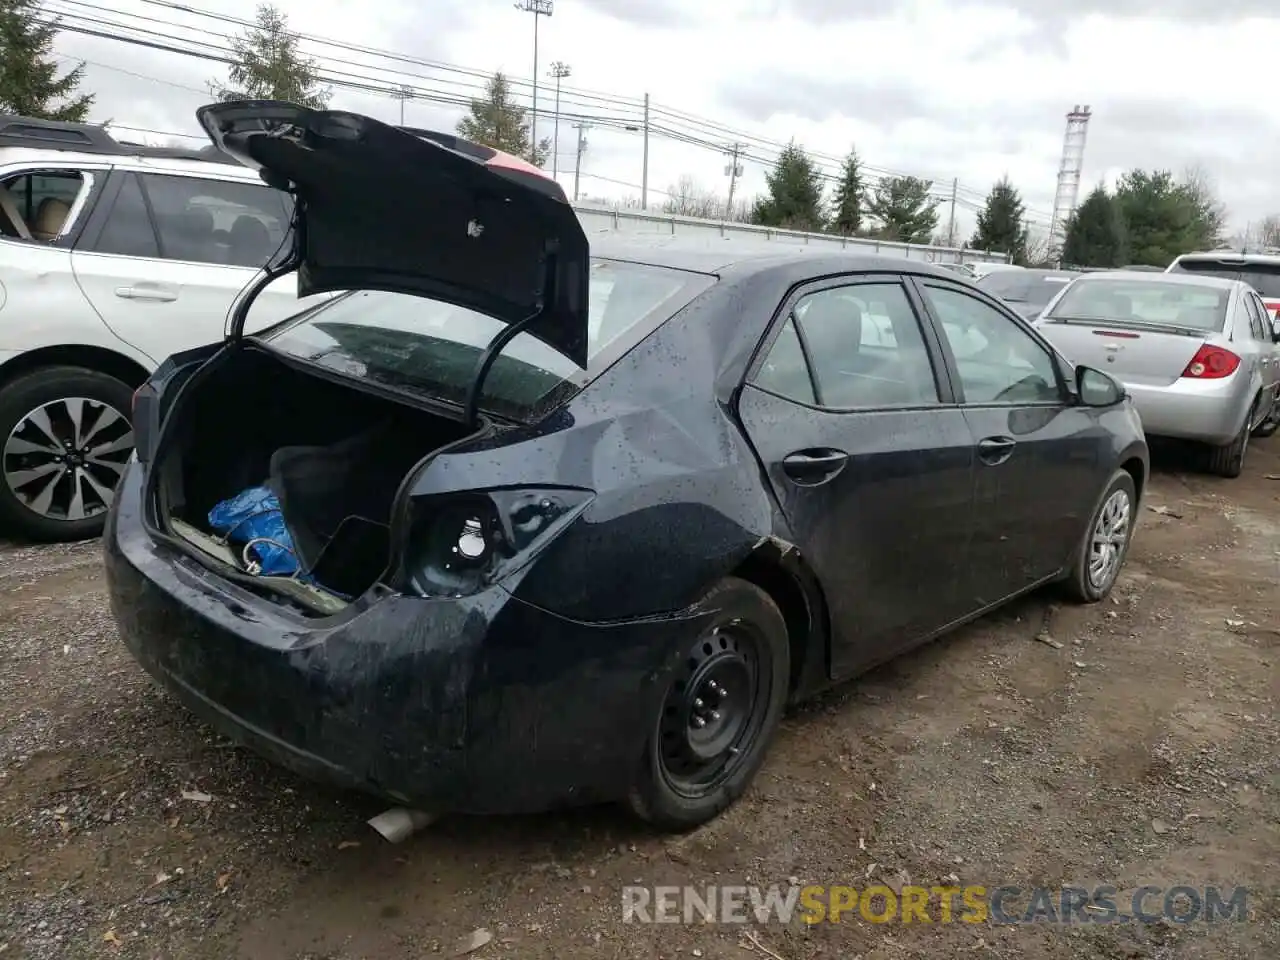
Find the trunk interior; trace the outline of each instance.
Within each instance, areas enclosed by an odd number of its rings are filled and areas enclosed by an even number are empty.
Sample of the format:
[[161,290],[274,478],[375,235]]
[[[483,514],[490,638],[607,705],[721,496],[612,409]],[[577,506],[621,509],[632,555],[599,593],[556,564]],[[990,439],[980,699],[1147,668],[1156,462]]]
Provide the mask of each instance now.
[[[316,612],[333,613],[375,584],[386,568],[391,543],[390,514],[397,491],[409,470],[430,452],[467,435],[461,421],[385,399],[298,369],[262,350],[248,347],[226,358],[185,397],[166,433],[173,433],[163,458],[157,462],[162,516],[174,535],[244,572],[261,574],[262,583],[286,594]],[[234,527],[218,526],[210,515],[216,507],[227,517],[226,501],[257,488],[256,517],[241,512]],[[288,539],[263,528],[265,508],[284,524]],[[269,559],[251,567],[266,548],[293,570],[270,569]],[[267,535],[270,541],[245,541]]]

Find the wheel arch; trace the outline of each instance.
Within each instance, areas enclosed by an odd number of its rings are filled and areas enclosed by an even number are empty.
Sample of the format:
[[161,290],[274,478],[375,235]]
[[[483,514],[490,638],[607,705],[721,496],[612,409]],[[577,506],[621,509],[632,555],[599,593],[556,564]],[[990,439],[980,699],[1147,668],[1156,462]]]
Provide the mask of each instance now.
[[60,366],[80,367],[114,377],[135,390],[142,385],[150,375],[150,371],[140,363],[124,354],[107,348],[87,345],[67,344],[40,347],[22,353],[0,366],[0,390],[18,378],[45,367]]
[[777,537],[768,537],[760,542],[732,571],[732,575],[752,583],[769,594],[782,613],[787,628],[791,659],[788,698],[793,703],[827,684],[829,675],[828,639],[830,632],[828,607],[820,583],[797,547]]
[[1120,468],[1130,475],[1133,481],[1135,489],[1135,502],[1141,503],[1145,484],[1147,477],[1147,466],[1141,458],[1135,455],[1131,455],[1120,463]]

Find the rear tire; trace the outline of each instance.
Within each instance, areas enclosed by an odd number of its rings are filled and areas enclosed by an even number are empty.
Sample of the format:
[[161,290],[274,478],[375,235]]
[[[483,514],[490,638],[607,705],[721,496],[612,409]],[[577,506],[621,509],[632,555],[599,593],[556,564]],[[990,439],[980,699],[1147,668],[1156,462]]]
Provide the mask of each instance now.
[[782,716],[788,690],[790,648],[784,617],[770,596],[754,584],[729,576],[710,590],[699,607],[713,611],[711,620],[696,637],[690,638],[652,724],[648,742],[627,802],[635,816],[672,833],[690,830],[714,818],[743,794],[759,769]]
[[131,419],[132,390],[126,383],[88,368],[62,366],[42,368],[20,376],[0,392],[0,520],[11,532],[38,542],[61,542],[87,539],[101,535],[113,491],[134,446]]
[[1253,438],[1264,439],[1275,434],[1280,427],[1280,392],[1273,400],[1271,411],[1268,416],[1253,432]]
[[1137,497],[1133,477],[1122,468],[1114,473],[1103,493],[1083,534],[1075,562],[1063,585],[1068,598],[1080,603],[1097,603],[1109,595],[1123,567],[1131,543],[1136,516]]
[[1251,431],[1250,426],[1255,408],[1251,407],[1237,436],[1227,445],[1211,447],[1208,454],[1208,468],[1211,473],[1226,478],[1236,478],[1241,475]]

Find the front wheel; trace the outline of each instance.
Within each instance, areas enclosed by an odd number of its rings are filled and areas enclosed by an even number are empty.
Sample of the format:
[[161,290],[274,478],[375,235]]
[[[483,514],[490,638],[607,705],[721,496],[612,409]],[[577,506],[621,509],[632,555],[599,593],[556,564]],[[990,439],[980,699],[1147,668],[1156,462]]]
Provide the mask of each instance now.
[[1110,480],[1085,532],[1082,544],[1065,587],[1073,600],[1085,603],[1097,603],[1110,594],[1125,560],[1132,538],[1137,498],[1133,478],[1127,471],[1117,470]]
[[740,797],[757,773],[781,718],[787,694],[789,673],[789,639],[783,615],[768,594],[750,582],[729,576],[705,596],[700,608],[715,611],[709,623],[689,642],[673,675],[651,730],[645,753],[627,799],[634,814],[662,829],[684,832],[712,819]]
[[117,484],[135,445],[130,414],[132,391],[126,383],[96,371],[75,367],[48,367],[23,375],[0,391],[0,518],[13,533],[41,542],[82,540],[100,535]]

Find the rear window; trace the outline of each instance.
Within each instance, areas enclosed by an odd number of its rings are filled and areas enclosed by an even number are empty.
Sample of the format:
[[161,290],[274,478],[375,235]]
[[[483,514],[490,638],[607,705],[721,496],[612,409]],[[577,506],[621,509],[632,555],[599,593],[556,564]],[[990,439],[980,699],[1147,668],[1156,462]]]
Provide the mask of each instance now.
[[989,274],[977,281],[978,285],[992,295],[1011,303],[1025,303],[1043,307],[1075,277],[1069,274],[1029,274],[1019,271],[998,271]]
[[1199,285],[1155,280],[1148,281],[1119,279],[1087,279],[1081,278],[1069,287],[1047,317],[1065,320],[1101,320],[1174,325],[1201,330],[1223,329],[1230,290]]
[[1223,260],[1203,259],[1184,259],[1177,262],[1171,267],[1170,272],[1190,273],[1241,281],[1249,284],[1265,298],[1272,300],[1280,300],[1280,263],[1253,262],[1232,262]]
[[[358,291],[342,296],[263,337],[276,349],[349,375],[460,404],[465,401],[478,359],[489,341],[504,327],[501,321],[469,309],[422,297],[377,291]],[[512,419],[533,419],[564,402],[616,357],[646,335],[650,327],[680,310],[715,282],[713,277],[678,270],[596,258],[591,264],[588,329],[588,366],[586,371],[529,334],[520,334],[505,347],[486,378],[480,408]]]

